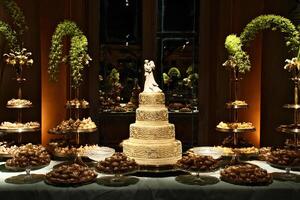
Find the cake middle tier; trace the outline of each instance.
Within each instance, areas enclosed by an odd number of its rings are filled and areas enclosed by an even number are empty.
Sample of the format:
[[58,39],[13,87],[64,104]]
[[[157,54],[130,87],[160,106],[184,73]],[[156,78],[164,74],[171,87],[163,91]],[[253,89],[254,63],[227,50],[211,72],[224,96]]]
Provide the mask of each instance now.
[[135,123],[130,125],[130,138],[138,139],[151,140],[155,140],[174,139],[175,137],[175,128],[174,124],[168,124],[170,123],[162,124],[158,124],[157,122],[149,123],[145,123],[141,122],[139,123]]
[[136,111],[136,121],[168,121],[168,110],[166,107],[162,106],[160,107],[139,107]]
[[165,140],[165,142],[160,141],[159,143],[153,143],[153,141],[150,142],[146,140],[141,140],[129,139],[123,141],[123,152],[129,157],[135,159],[136,162],[141,165],[171,165],[175,164],[177,160],[181,159],[182,149],[181,142],[177,140]]

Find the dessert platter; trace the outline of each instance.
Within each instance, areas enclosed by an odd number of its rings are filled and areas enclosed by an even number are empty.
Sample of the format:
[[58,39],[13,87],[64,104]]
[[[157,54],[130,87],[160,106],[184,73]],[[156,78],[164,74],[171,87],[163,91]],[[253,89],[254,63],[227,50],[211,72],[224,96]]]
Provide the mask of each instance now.
[[278,180],[289,181],[293,181],[300,180],[300,176],[291,172],[291,170],[298,171],[300,171],[300,152],[299,150],[283,149],[275,149],[277,150],[272,150],[270,154],[266,160],[269,165],[273,167],[281,169],[285,169],[285,172],[275,172],[273,173],[274,179]]
[[50,156],[44,147],[40,145],[34,145],[30,143],[19,147],[14,153],[12,158],[6,161],[5,166],[8,170],[15,171],[24,171],[28,168],[33,169],[39,169],[49,165],[50,161]]
[[168,110],[165,105],[165,95],[158,86],[153,76],[153,71],[155,67],[153,61],[145,60],[144,69],[145,67],[145,77],[146,75],[144,90],[143,92],[139,94],[139,107],[136,111],[136,122],[130,125],[130,135],[129,139],[123,141],[123,151],[128,157],[133,159],[141,166],[141,170],[159,171],[159,168],[174,168],[175,163],[181,158],[182,150],[181,142],[175,139],[175,126],[168,121]]
[[101,161],[98,162],[96,166],[96,171],[100,173],[109,175],[111,176],[106,176],[102,177],[97,180],[97,183],[101,185],[112,186],[118,187],[121,186],[125,186],[137,183],[138,179],[133,177],[127,176],[124,175],[134,174],[139,168],[138,164],[136,163],[134,159],[129,158],[123,153],[116,152],[118,153],[114,153],[111,157],[105,158],[105,160]]
[[79,132],[95,132],[97,129],[96,124],[92,121],[90,117],[88,118],[84,118],[81,120],[79,119],[75,120],[71,118],[69,120],[65,120],[63,121],[55,127],[49,130],[49,133],[56,134],[76,133]]
[[7,160],[5,164],[5,168],[9,171],[15,172],[18,171],[24,171],[27,173],[14,176],[10,177],[6,179],[5,178],[5,182],[15,184],[30,184],[39,182],[43,180],[45,175],[41,174],[31,174],[31,170],[39,169],[49,165],[50,161],[50,155],[49,155],[44,147],[40,145],[34,145],[30,143],[19,147],[14,153],[12,158]]
[[237,100],[230,102],[226,103],[226,107],[229,109],[234,108],[234,109],[243,108],[247,108],[248,106],[248,104],[244,101],[238,100]]
[[40,124],[37,122],[29,122],[25,123],[15,122],[14,123],[10,122],[2,122],[0,126],[0,131],[11,132],[31,132],[35,130],[40,130]]
[[175,178],[175,180],[181,183],[191,185],[208,185],[215,184],[219,182],[219,179],[213,176],[201,175],[199,174],[202,173],[213,172],[218,170],[220,166],[219,161],[215,159],[211,156],[198,155],[193,153],[189,153],[186,155],[184,155],[181,159],[177,161],[176,166],[178,169],[187,172],[191,174],[187,175],[180,175]]
[[58,146],[53,149],[52,153],[55,158],[66,159],[74,158],[77,155],[78,151],[76,147],[71,146],[67,146],[63,147]]
[[273,182],[272,175],[270,174],[265,170],[255,165],[246,163],[248,164],[241,164],[227,167],[220,172],[220,178],[221,180],[229,183],[238,185],[255,186],[262,186],[271,184]]
[[92,183],[96,180],[97,176],[97,174],[91,169],[85,166],[75,163],[70,164],[62,165],[58,167],[53,169],[53,170],[46,174],[45,179],[45,183],[52,185],[59,186],[78,186],[87,184]]
[[12,98],[14,99],[9,100],[7,103],[6,107],[9,108],[29,108],[33,106],[32,102],[28,100],[24,99],[16,99]]
[[251,122],[233,122],[231,123],[221,122],[217,125],[216,129],[221,132],[239,132],[244,133],[248,131],[251,132],[254,130],[255,130],[255,128],[252,124]]
[[75,158],[78,155],[85,157],[87,157],[95,161],[99,161],[111,156],[115,151],[114,149],[107,147],[95,145],[87,145],[83,146],[81,145],[78,147],[71,145],[61,146],[54,144],[53,143],[49,149],[54,157],[60,160],[67,160]]
[[75,99],[71,99],[73,100],[68,100],[66,103],[66,108],[70,108],[85,109],[89,108],[89,102],[85,101],[87,100],[81,99],[83,100]]
[[4,158],[9,158],[13,157],[14,154],[18,147],[15,145],[10,145],[6,142],[0,142],[0,160]]

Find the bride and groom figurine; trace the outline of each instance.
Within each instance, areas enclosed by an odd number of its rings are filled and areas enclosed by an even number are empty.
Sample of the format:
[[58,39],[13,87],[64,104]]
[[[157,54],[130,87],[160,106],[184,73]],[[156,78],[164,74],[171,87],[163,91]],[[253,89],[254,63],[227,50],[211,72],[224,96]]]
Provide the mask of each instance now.
[[155,80],[153,74],[154,68],[155,70],[155,65],[153,61],[145,60],[144,63],[145,78],[144,91],[142,92],[149,93],[162,92],[162,91],[158,86],[158,85]]

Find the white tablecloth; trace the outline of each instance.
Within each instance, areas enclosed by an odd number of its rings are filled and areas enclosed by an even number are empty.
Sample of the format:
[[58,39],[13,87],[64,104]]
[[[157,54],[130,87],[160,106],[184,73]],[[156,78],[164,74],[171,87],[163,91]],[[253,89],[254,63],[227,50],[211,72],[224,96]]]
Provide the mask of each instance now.
[[[83,200],[87,199],[92,200],[104,200],[108,199],[117,200],[137,199],[148,200],[156,199],[160,200],[167,199],[182,200],[186,199],[190,200],[203,199],[207,200],[214,199],[234,200],[237,199],[248,200],[261,199],[265,200],[270,199],[274,200],[278,199],[295,200],[300,200],[300,183],[274,181],[270,186],[240,186],[234,185],[220,181],[220,182],[214,185],[204,186],[197,186],[185,185],[175,181],[175,177],[138,177],[139,181],[137,184],[124,187],[112,187],[102,186],[95,183],[88,185],[77,187],[57,187],[48,185],[42,182],[26,185],[17,185],[5,183],[5,179],[9,177],[24,173],[25,172],[0,172],[0,200],[12,200],[16,199],[29,200],[49,200]],[[282,172],[283,170],[276,169],[261,161],[251,161],[251,163],[259,165],[259,166],[268,170],[268,172]],[[51,170],[52,166],[59,162],[51,161],[50,165],[42,169],[33,171],[33,173],[41,173],[43,174]],[[212,173],[207,173],[212,176],[219,177],[219,171]],[[296,173],[300,175],[299,171],[294,173]],[[102,176],[100,173],[98,177]]]

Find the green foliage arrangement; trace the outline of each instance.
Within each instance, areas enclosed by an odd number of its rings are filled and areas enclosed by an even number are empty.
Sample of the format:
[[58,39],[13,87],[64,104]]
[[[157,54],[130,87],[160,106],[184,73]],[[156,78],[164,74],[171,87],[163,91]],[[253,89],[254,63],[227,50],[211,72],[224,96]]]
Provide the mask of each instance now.
[[169,74],[163,73],[163,81],[165,85],[169,84],[170,81],[170,77],[167,75]]
[[289,19],[276,15],[262,15],[254,19],[249,23],[246,26],[240,36],[242,43],[244,46],[248,46],[250,42],[254,39],[257,33],[261,31],[266,29],[270,29],[274,31],[277,30],[284,34],[284,38],[286,42],[286,46],[290,48],[290,51],[297,52],[300,44],[299,40],[300,38],[298,30],[296,28]]
[[14,30],[13,31],[9,25],[2,21],[0,21],[0,34],[2,34],[7,41],[8,43],[9,48],[13,50],[20,50],[20,48],[17,44],[17,40],[16,33]]
[[244,51],[242,49],[242,44],[240,38],[233,34],[228,36],[227,37],[225,41],[225,47],[228,51],[229,55],[229,59],[223,64],[224,66],[232,68],[237,68],[237,69],[240,73],[244,73],[248,71],[250,71],[251,65],[250,67],[250,62],[248,54]]
[[[49,59],[49,63],[48,72],[50,76],[50,80],[57,81],[57,77],[59,72],[59,65],[60,63],[69,61],[71,66],[72,86],[76,88],[79,86],[82,81],[82,71],[85,65],[88,65],[91,59],[87,53],[87,46],[88,44],[87,39],[82,32],[74,22],[66,20],[58,25],[52,37],[52,44],[50,50]],[[63,57],[63,48],[62,39],[66,36],[70,36],[71,40],[69,55]]]
[[82,81],[83,81],[82,76],[82,71],[86,65],[88,65],[91,60],[91,59],[87,53],[88,49],[88,43],[87,38],[83,35],[79,36],[74,36],[71,40],[70,57],[71,75],[73,80],[73,84],[75,87],[79,86]]
[[20,8],[14,0],[0,0],[0,5],[1,3],[8,12],[9,16],[11,16],[11,17],[13,21],[13,25],[18,29],[18,33],[20,36],[23,35],[28,28],[26,25],[25,17],[24,14]]
[[229,58],[223,65],[227,67],[237,68],[240,73],[245,73],[246,71],[250,71],[251,65],[249,58],[249,56],[242,48],[249,45],[250,42],[255,39],[257,33],[263,30],[270,29],[274,31],[277,30],[284,34],[284,38],[287,46],[291,52],[297,52],[299,48],[300,42],[300,35],[298,31],[294,25],[293,25],[289,19],[280,16],[274,15],[262,15],[252,20],[250,23],[248,23],[239,37],[233,34],[228,36],[225,41],[225,47],[229,54]]
[[170,68],[168,72],[168,76],[171,78],[180,78],[181,76],[181,74],[178,68],[174,67]]

